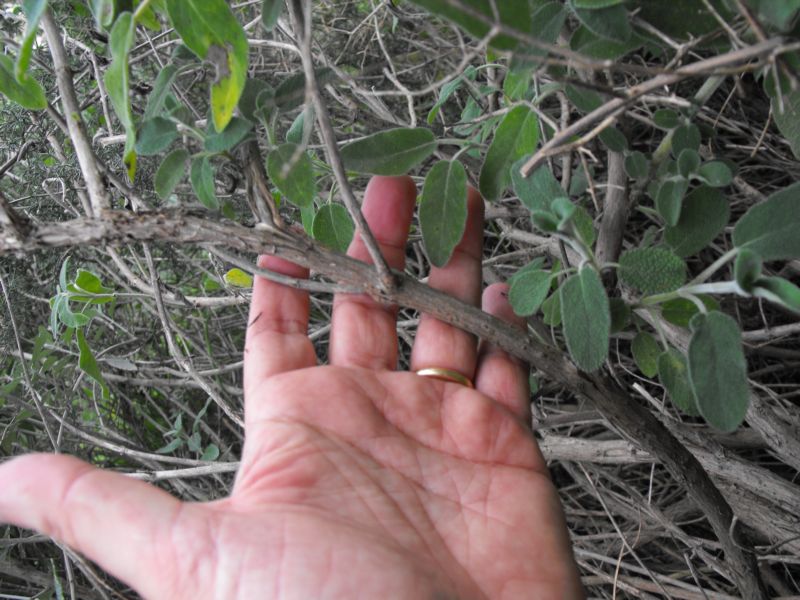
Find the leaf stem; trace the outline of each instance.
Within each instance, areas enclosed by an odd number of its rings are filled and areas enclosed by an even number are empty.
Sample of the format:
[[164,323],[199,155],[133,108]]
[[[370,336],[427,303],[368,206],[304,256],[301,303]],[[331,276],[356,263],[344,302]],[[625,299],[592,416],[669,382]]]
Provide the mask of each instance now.
[[712,275],[728,262],[738,255],[739,249],[737,248],[733,248],[725,253],[690,282],[693,284],[699,284],[704,282]]

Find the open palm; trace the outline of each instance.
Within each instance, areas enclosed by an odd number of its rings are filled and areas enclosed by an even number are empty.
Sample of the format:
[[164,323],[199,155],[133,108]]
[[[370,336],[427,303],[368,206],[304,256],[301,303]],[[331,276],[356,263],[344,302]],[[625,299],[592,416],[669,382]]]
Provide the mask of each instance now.
[[[329,366],[319,367],[307,332],[309,304],[306,293],[256,278],[245,355],[245,448],[232,495],[224,500],[202,504],[184,503],[153,487],[63,456],[27,456],[0,467],[0,520],[38,529],[76,548],[150,598],[570,598],[582,595],[560,504],[535,441],[527,426],[527,370],[497,348],[479,347],[469,334],[423,315],[412,355],[412,370],[435,366],[474,376],[476,389],[394,370],[397,360],[395,308],[380,306],[363,296],[342,296],[335,299]],[[407,233],[415,202],[414,184],[407,178],[374,178],[368,188],[363,209],[388,261],[397,269],[403,266]],[[471,191],[467,231],[448,267],[431,271],[430,284],[472,303],[480,301],[482,201]],[[483,309],[513,321],[503,286],[490,286],[483,294]],[[262,266],[294,276],[305,276],[303,269],[275,258],[261,258]],[[363,244],[356,238],[348,253],[366,260]]]

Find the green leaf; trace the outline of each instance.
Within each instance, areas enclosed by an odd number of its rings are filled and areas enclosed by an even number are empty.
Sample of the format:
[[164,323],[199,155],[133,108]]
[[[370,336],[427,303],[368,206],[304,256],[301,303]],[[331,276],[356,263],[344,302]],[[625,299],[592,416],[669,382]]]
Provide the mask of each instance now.
[[586,247],[591,248],[595,243],[597,235],[594,227],[594,223],[592,218],[588,211],[581,205],[575,205],[575,210],[572,216],[572,223],[573,233],[577,238],[581,240]]
[[634,339],[631,347],[634,360],[641,373],[650,378],[654,377],[658,372],[658,359],[661,352],[661,347],[654,337],[648,333],[644,332],[639,332]]
[[738,323],[732,317],[717,311],[694,316],[690,324],[693,333],[688,350],[689,379],[701,415],[714,427],[725,432],[732,432],[740,425],[744,418],[749,402],[749,390],[747,380],[747,365],[741,343],[741,335]]
[[[493,6],[496,6],[501,24],[525,34],[529,33],[531,16],[528,0],[505,0],[498,2],[491,0],[462,0],[463,4],[472,11],[483,17],[478,17],[458,7],[448,0],[413,0],[414,3],[457,24],[478,39],[486,37],[490,30],[491,23],[495,21]],[[491,45],[498,49],[507,50],[513,49],[519,44],[513,37],[506,35],[497,35],[491,39]]]
[[742,290],[750,294],[756,282],[761,276],[762,266],[762,261],[760,256],[751,250],[744,248],[737,254],[734,266],[734,276],[737,283]]
[[444,267],[449,261],[454,249],[462,238],[467,220],[467,174],[461,162],[443,160],[436,163],[429,172],[425,180],[419,214],[419,218],[424,244],[432,264],[438,267]]
[[781,1],[769,0],[748,0],[747,4],[749,4],[756,13],[757,18],[761,21],[765,21],[774,26],[780,30],[786,30],[791,26],[794,19],[800,9],[800,0],[785,0]]
[[284,0],[262,0],[262,23],[266,31],[270,31],[275,27],[282,12],[284,5]]
[[583,9],[577,6],[575,0],[570,0],[570,5],[575,14],[584,26],[596,35],[617,42],[626,42],[631,36],[632,30],[625,7],[619,3],[609,5],[603,8]]
[[77,329],[76,334],[76,338],[80,352],[79,357],[79,368],[84,372],[92,379],[100,385],[104,397],[108,398],[110,394],[109,390],[96,361],[86,340],[82,329]]
[[657,127],[667,130],[677,128],[680,124],[680,118],[679,114],[672,110],[668,109],[657,109],[653,116],[653,120]]
[[672,154],[677,158],[684,149],[698,150],[701,142],[701,137],[700,132],[697,126],[693,124],[686,124],[678,127],[673,131],[672,146]]
[[21,82],[16,79],[14,72],[14,62],[6,55],[0,53],[0,92],[10,100],[29,110],[42,110],[47,108],[47,100],[43,89],[37,80],[30,76],[26,76]]
[[[701,159],[697,151],[687,148],[680,153],[677,162],[678,173],[684,178],[688,178],[697,171],[700,165]],[[715,188],[719,186],[711,186]]]
[[204,146],[206,151],[216,153],[220,153],[229,151],[244,140],[253,127],[253,123],[241,117],[233,117],[223,131],[219,132],[212,129],[206,138]]
[[688,181],[683,177],[679,176],[675,176],[664,180],[659,188],[656,200],[656,209],[667,225],[673,226],[677,224],[680,218],[683,202],[684,195],[688,187]]
[[573,0],[574,8],[585,9],[599,9],[620,4],[625,0]]
[[570,101],[580,112],[588,113],[600,107],[603,103],[603,99],[598,93],[591,89],[579,85],[568,84],[565,88],[565,93]]
[[90,4],[98,29],[107,30],[114,22],[115,12],[115,4],[114,0],[90,0]]
[[21,4],[26,17],[26,27],[24,35],[20,44],[19,52],[16,63],[15,76],[19,83],[25,84],[31,56],[33,44],[38,30],[40,19],[47,7],[47,0],[23,0]]
[[511,178],[514,191],[525,206],[530,210],[548,210],[551,202],[554,198],[563,197],[567,195],[546,164],[539,167],[526,178],[522,177],[520,171],[527,158],[523,157],[511,166]]
[[[703,3],[696,0],[650,0],[637,4],[639,17],[674,39],[681,41],[699,38],[720,28],[719,22],[706,8]],[[726,4],[725,0],[711,0],[711,4],[724,20],[730,22],[737,13],[730,10]]]
[[568,198],[564,197],[554,198],[550,205],[551,212],[558,220],[557,227],[558,231],[566,232],[570,232],[573,217],[578,207]]
[[429,157],[436,150],[437,143],[433,132],[424,128],[398,128],[376,133],[342,147],[341,155],[345,166],[348,170],[366,174],[395,176],[405,174]]
[[220,450],[216,445],[212,443],[207,446],[204,451],[202,455],[200,460],[205,461],[211,462],[217,460],[220,454]]
[[328,203],[322,206],[314,218],[312,229],[314,238],[329,247],[340,252],[346,251],[353,237],[355,227],[345,207],[339,204]]
[[526,106],[520,104],[507,113],[496,130],[494,138],[487,152],[479,177],[479,188],[484,198],[490,201],[496,201],[511,182],[511,167],[522,157],[533,152],[538,142],[539,134],[539,127],[537,115]]
[[690,416],[699,416],[696,401],[688,377],[688,367],[685,356],[676,350],[671,348],[658,357],[658,373],[660,381],[665,388],[672,401],[681,411]]
[[231,120],[244,88],[249,64],[248,57],[248,43],[246,35],[226,0],[165,0],[170,20],[183,41],[198,57],[211,63],[216,68],[216,75],[211,88],[211,107],[215,131],[223,131]]
[[[304,110],[299,113],[286,133],[285,140],[290,143],[302,144],[307,112],[308,111]],[[314,109],[310,107],[309,119],[313,126],[315,115]]]
[[184,148],[180,148],[175,150],[166,156],[159,167],[155,175],[154,184],[156,192],[162,200],[166,200],[172,193],[177,185],[184,176],[186,163],[190,156],[188,151]]
[[312,205],[317,193],[317,188],[312,163],[307,152],[301,151],[296,144],[287,143],[278,147],[269,154],[267,160],[267,171],[271,180],[285,198],[300,208]]
[[615,40],[597,35],[584,26],[577,28],[570,38],[570,48],[574,51],[596,59],[616,60],[637,49],[642,45],[643,39],[634,33],[626,40]]
[[226,272],[224,276],[225,282],[230,286],[248,289],[252,288],[253,284],[253,279],[252,275],[238,268],[233,268]]
[[638,248],[623,253],[619,260],[619,277],[626,284],[639,290],[646,295],[665,293],[679,288],[686,280],[686,266],[683,260],[668,250],[661,248]]
[[733,234],[733,244],[740,248],[747,248],[757,253],[766,261],[800,258],[800,236],[797,232],[800,228],[800,183],[795,183],[771,195],[764,201],[750,208],[735,226]]
[[[531,28],[529,33],[530,37],[547,44],[555,44],[563,29],[568,13],[565,6],[561,2],[553,1],[536,0],[531,7],[532,13],[530,18]],[[529,82],[533,70],[539,67],[543,58],[547,55],[543,49],[524,45],[515,51],[512,61],[512,65],[516,62],[527,67],[527,78]],[[526,91],[531,86],[527,85]]]
[[240,115],[249,121],[256,122],[260,120],[264,122],[269,120],[269,114],[275,109],[275,90],[264,80],[248,78],[238,104]]
[[626,156],[624,163],[624,168],[626,173],[631,179],[642,180],[647,177],[649,170],[649,161],[643,153],[639,151],[634,151]]
[[541,305],[542,313],[542,319],[545,324],[552,327],[556,327],[560,326],[562,322],[561,311],[560,291],[556,291]]
[[130,100],[129,67],[129,54],[133,46],[135,34],[135,27],[133,16],[130,12],[122,12],[115,21],[109,37],[109,46],[112,57],[112,62],[105,74],[104,81],[108,95],[117,116],[126,131],[126,141],[123,158],[129,178],[134,180],[136,169],[136,132]]
[[668,227],[665,231],[665,240],[679,257],[691,256],[704,248],[718,236],[728,222],[730,209],[727,200],[717,189],[701,186],[692,191],[684,200],[679,221],[674,227]]
[[214,172],[209,157],[203,156],[194,158],[191,165],[190,178],[192,187],[196,195],[202,204],[211,211],[218,211],[220,207],[219,202],[216,196]]
[[140,128],[136,145],[136,150],[139,155],[144,156],[150,156],[158,154],[167,149],[178,136],[177,126],[172,120],[159,116],[144,122]]
[[[281,82],[275,90],[273,99],[271,101],[272,105],[268,104],[264,104],[261,109],[266,110],[275,107],[281,112],[288,112],[295,109],[304,104],[305,100],[306,80],[305,74],[301,71],[288,77]],[[318,85],[322,86],[335,77],[335,72],[329,68],[325,67],[315,69],[315,73]]]
[[[699,311],[698,307],[692,300],[685,298],[677,298],[666,302],[661,305],[662,317],[667,321],[675,325],[682,327],[688,327],[691,320]],[[709,311],[720,309],[720,305],[713,297],[706,295],[699,295],[698,297]]]
[[631,320],[632,312],[629,306],[621,298],[609,298],[609,302],[611,319],[611,323],[610,330],[612,334],[617,333],[625,329]]
[[108,294],[113,292],[113,289],[105,287],[99,277],[95,274],[84,269],[79,269],[75,281],[75,285],[82,291],[92,294]]
[[610,310],[607,295],[597,271],[585,265],[578,273],[571,276],[563,283],[559,291],[564,335],[570,355],[580,369],[591,372],[599,368],[607,358],[610,330]]
[[622,152],[627,149],[628,145],[627,138],[616,128],[612,126],[608,126],[599,134],[599,138],[608,149],[614,152]]
[[783,306],[795,312],[800,313],[800,289],[794,284],[787,280],[780,277],[764,277],[757,280],[753,289],[753,294],[757,297],[765,298],[770,301]]
[[709,161],[700,166],[697,174],[706,184],[712,187],[724,187],[730,184],[733,179],[733,174],[729,166],[724,161]]
[[163,111],[166,98],[170,93],[172,84],[178,72],[178,67],[173,64],[169,64],[160,70],[153,85],[153,89],[148,96],[143,118],[146,121],[160,115]]
[[778,128],[789,143],[796,158],[800,159],[800,89],[790,91],[783,95],[782,102],[777,98],[772,98],[772,111],[773,117]]
[[541,270],[529,270],[512,278],[509,293],[509,301],[515,313],[521,316],[529,316],[535,314],[547,297],[551,287],[552,273]]
[[428,113],[427,120],[429,124],[433,123],[438,115],[442,107],[454,92],[460,88],[465,79],[474,80],[477,73],[477,69],[470,65],[463,74],[442,86],[439,93],[439,97],[437,101]]

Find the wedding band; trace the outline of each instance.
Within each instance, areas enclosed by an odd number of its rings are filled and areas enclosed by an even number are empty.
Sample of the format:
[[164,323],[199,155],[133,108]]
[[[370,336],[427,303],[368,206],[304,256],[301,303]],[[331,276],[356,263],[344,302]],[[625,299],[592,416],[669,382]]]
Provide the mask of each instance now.
[[467,377],[457,371],[443,368],[432,367],[416,371],[416,374],[423,377],[428,377],[462,385],[469,388],[474,388],[472,381]]

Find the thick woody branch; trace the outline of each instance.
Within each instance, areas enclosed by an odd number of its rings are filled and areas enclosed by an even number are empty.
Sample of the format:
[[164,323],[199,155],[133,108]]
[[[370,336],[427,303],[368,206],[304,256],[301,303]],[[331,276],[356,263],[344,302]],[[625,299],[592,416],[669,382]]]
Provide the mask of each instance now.
[[60,30],[48,8],[42,18],[42,22],[52,57],[56,78],[69,135],[75,149],[82,174],[86,183],[93,213],[98,216],[102,210],[110,206],[110,198],[82,119],[80,107],[75,91],[71,72]]
[[372,266],[325,249],[299,234],[264,227],[248,228],[232,222],[209,220],[200,215],[184,212],[134,213],[106,212],[103,219],[81,219],[36,227],[24,240],[0,239],[0,254],[27,252],[41,248],[71,246],[102,245],[151,241],[212,244],[249,252],[274,254],[306,267],[343,285],[357,288],[383,302],[397,304],[418,310],[477,335],[535,366],[549,378],[560,383],[573,394],[590,400],[623,436],[659,460],[702,509],[724,549],[734,577],[745,598],[765,598],[766,594],[758,574],[755,558],[746,540],[736,539],[732,533],[734,518],[732,509],[698,461],[652,413],[634,400],[610,378],[582,373],[558,350],[519,334],[519,330],[505,322],[398,272],[393,273],[396,285],[389,293],[384,290]]

